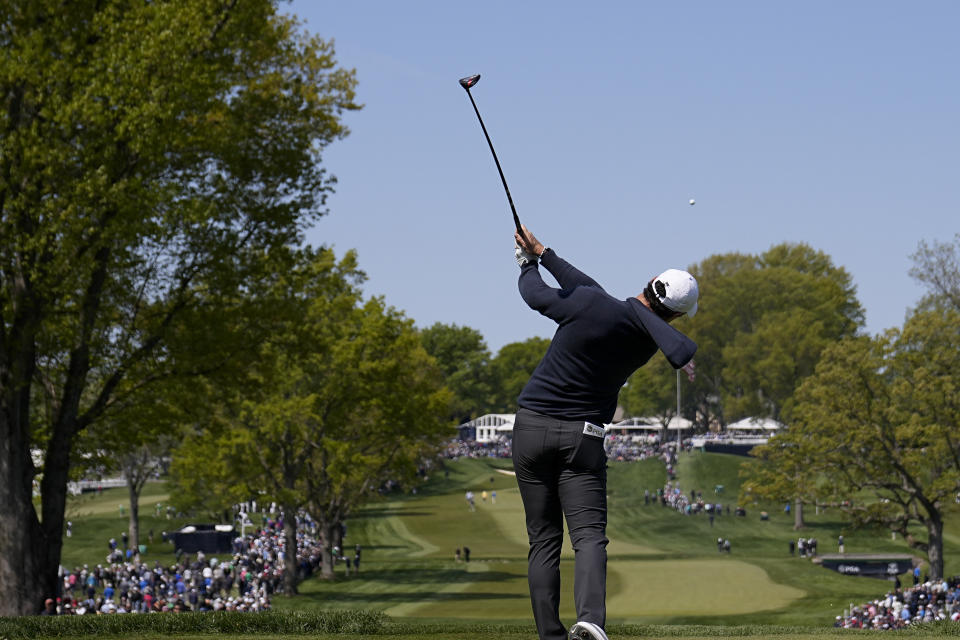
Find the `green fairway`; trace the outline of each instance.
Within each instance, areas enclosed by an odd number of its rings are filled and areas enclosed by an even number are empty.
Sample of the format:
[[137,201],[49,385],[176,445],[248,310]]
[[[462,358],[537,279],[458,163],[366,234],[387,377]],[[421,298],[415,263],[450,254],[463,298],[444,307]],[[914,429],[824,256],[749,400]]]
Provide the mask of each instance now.
[[[442,579],[434,564],[407,569],[418,576],[412,582],[395,573],[385,576],[380,598],[403,601],[383,609],[388,615],[435,618],[457,617],[476,618],[492,615],[501,620],[524,620],[530,616],[526,579],[526,538],[522,506],[516,486],[498,490],[497,502],[477,500],[476,511],[470,511],[464,497],[458,493],[442,494],[400,503],[390,503],[376,513],[379,530],[397,542],[384,556],[446,560]],[[653,616],[694,616],[703,611],[737,614],[784,607],[805,594],[801,590],[772,582],[762,568],[728,557],[699,559],[669,558],[665,552],[626,538],[612,535],[609,547],[608,617],[624,620]],[[560,569],[565,593],[563,615],[572,618],[573,551],[565,545]],[[333,598],[339,603],[359,607],[368,606],[369,591],[325,595],[325,599]],[[454,563],[454,549],[465,545],[471,548],[471,563]],[[443,582],[440,588],[424,592],[409,583],[421,586]],[[379,575],[365,574],[364,582],[381,579]],[[725,579],[731,587],[717,590],[716,585]]]
[[[127,531],[129,519],[129,500],[126,488],[105,489],[102,493],[92,492],[69,498],[65,518],[73,523],[71,538],[65,538],[61,563],[67,567],[102,564],[107,560],[109,538],[113,538],[120,542],[123,532]],[[195,518],[167,517],[166,508],[169,498],[163,483],[148,483],[144,488],[140,502],[140,519],[141,545],[148,547],[142,559],[152,565],[156,560],[167,564],[175,559],[172,544],[162,544],[162,531],[172,532]],[[153,540],[149,539],[152,530]]]
[[[663,464],[656,460],[610,464],[609,475],[608,619],[611,625],[800,625],[828,629],[834,617],[850,605],[883,595],[889,582],[840,575],[788,553],[788,543],[799,535],[818,538],[820,553],[835,552],[836,535],[844,533],[848,552],[908,552],[904,542],[880,531],[851,531],[838,512],[809,513],[804,531],[793,531],[793,519],[778,505],[765,505],[770,518],[761,521],[758,505],[749,504],[745,518],[724,513],[711,524],[705,515],[684,515],[657,503],[644,503],[644,488],[654,493],[666,480]],[[314,579],[303,582],[297,598],[274,597],[275,609],[305,611],[344,609],[381,611],[396,621],[406,620],[420,624],[530,624],[531,616],[526,580],[526,538],[522,506],[508,460],[466,459],[447,464],[447,471],[438,471],[414,494],[395,494],[357,510],[347,523],[346,547],[361,543],[364,550],[360,575],[346,576],[341,564],[333,581]],[[126,522],[117,511],[125,491],[113,490],[72,503],[75,536],[65,544],[64,563],[103,562],[108,537],[118,537]],[[700,491],[705,499],[736,508],[739,466],[746,458],[697,452],[680,456],[678,478],[682,491]],[[561,563],[563,620],[572,620],[573,553],[566,545]],[[957,573],[958,519],[954,512],[947,519],[947,573]],[[146,507],[143,529],[172,530],[180,523]],[[149,549],[147,560],[173,561],[172,546],[156,543]],[[144,502],[165,504],[163,485],[149,485]],[[731,540],[731,553],[717,552],[717,537]],[[455,560],[455,550],[470,547],[470,563]],[[471,511],[463,495],[468,488],[476,494],[476,509]],[[475,633],[437,637],[486,637]]]

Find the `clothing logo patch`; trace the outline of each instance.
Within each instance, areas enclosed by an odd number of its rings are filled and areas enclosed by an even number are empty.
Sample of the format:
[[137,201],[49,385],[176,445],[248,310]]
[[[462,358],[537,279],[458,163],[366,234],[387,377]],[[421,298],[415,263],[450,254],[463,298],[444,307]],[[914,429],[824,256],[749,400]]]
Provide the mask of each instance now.
[[585,421],[584,425],[583,434],[588,436],[600,438],[604,438],[604,429],[594,424]]

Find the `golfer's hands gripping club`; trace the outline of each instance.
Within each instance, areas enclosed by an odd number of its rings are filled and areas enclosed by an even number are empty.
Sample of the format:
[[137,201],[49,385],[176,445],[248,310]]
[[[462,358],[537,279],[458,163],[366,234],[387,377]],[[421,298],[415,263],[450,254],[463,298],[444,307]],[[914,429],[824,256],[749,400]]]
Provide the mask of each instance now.
[[534,257],[540,257],[545,250],[544,245],[538,241],[525,225],[521,225],[523,233],[522,234],[518,231],[514,231],[514,236],[517,247],[528,253],[532,253]]
[[529,263],[537,264],[538,260],[537,256],[524,250],[517,245],[515,248],[515,256],[518,266],[522,267]]

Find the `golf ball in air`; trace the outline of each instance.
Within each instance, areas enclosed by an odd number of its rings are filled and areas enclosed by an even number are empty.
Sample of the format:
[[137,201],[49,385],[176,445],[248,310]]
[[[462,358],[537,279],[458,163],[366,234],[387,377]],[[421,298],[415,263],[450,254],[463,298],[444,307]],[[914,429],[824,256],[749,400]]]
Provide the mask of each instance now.
[[691,199],[690,198],[689,203],[691,206],[695,204],[695,199]]

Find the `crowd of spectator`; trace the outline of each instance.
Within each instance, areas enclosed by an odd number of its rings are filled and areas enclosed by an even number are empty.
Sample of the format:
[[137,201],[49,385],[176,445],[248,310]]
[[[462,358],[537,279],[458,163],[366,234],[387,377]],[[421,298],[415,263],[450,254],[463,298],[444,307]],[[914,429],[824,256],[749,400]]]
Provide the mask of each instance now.
[[[661,442],[647,438],[612,434],[607,434],[604,441],[605,450],[610,461],[634,461],[655,458],[661,458],[671,472],[676,460],[676,442]],[[455,460],[462,458],[510,458],[512,454],[512,439],[502,435],[498,440],[489,442],[478,442],[474,440],[466,440],[454,439],[448,442],[443,453],[444,459]],[[686,451],[691,447],[688,439],[682,445]]]
[[730,442],[736,440],[765,440],[769,438],[770,434],[765,432],[751,430],[745,431],[728,431],[724,430],[719,432],[710,431],[696,435],[697,439],[701,441],[723,442]]
[[[812,537],[808,538],[799,537],[796,544],[799,556],[803,558],[809,557],[814,559],[818,554],[818,540]],[[791,540],[790,546],[791,554],[793,553],[793,544]],[[841,554],[842,552],[842,541],[841,543]],[[842,540],[842,536],[840,536],[840,540]]]
[[[177,562],[166,567],[157,561],[151,566],[141,560],[138,552],[128,555],[119,553],[112,539],[105,564],[85,565],[71,569],[60,566],[60,588],[56,598],[47,598],[43,615],[68,615],[130,613],[229,611],[259,612],[270,609],[272,594],[283,592],[283,572],[286,561],[282,514],[279,518],[267,518],[263,527],[233,539],[231,556],[225,560],[208,556],[201,551],[188,555],[178,551]],[[322,562],[322,546],[316,535],[317,525],[305,514],[298,517],[296,562],[300,578],[310,577]]]
[[606,452],[609,460],[618,461],[635,461],[653,458],[660,458],[666,465],[668,470],[672,475],[672,469],[676,462],[675,442],[661,442],[655,439],[648,438],[613,434],[607,434],[604,443]]
[[[655,496],[650,495],[649,491],[645,491],[645,505],[654,500],[663,506],[672,508],[685,515],[695,515],[702,514],[707,516],[712,523],[714,518],[722,516],[725,510],[727,516],[733,514],[739,516],[746,516],[746,511],[738,505],[732,513],[729,505],[718,501],[704,500],[702,492],[691,490],[688,495],[679,488],[679,482],[668,481],[662,489],[658,489]],[[719,486],[716,491],[720,490]]]
[[954,577],[949,580],[927,581],[904,590],[896,587],[882,597],[858,606],[852,606],[836,617],[833,627],[852,629],[870,629],[887,630],[900,629],[913,624],[934,622],[943,620],[960,621],[960,578]]
[[448,442],[443,453],[443,458],[455,461],[461,458],[512,458],[512,439],[502,437],[494,442],[478,442],[474,440],[464,440],[454,439]]
[[[662,505],[670,507],[686,515],[694,515],[704,513],[708,515],[721,515],[723,511],[723,503],[705,501],[701,492],[691,490],[688,494],[681,490],[678,483],[668,481],[664,488],[658,490],[657,496]],[[727,509],[729,515],[729,505]]]

